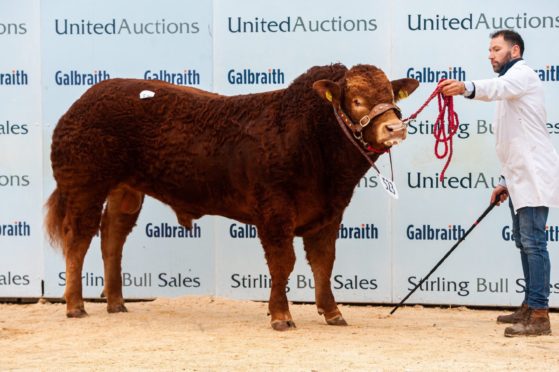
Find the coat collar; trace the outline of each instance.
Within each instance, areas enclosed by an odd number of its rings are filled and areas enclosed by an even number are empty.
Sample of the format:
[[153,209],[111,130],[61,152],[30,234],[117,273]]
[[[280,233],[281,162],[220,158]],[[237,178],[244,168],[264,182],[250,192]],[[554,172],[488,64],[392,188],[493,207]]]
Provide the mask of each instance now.
[[499,72],[499,77],[504,75],[512,66],[518,62],[524,60],[521,58],[517,58],[509,61],[505,64],[503,66]]

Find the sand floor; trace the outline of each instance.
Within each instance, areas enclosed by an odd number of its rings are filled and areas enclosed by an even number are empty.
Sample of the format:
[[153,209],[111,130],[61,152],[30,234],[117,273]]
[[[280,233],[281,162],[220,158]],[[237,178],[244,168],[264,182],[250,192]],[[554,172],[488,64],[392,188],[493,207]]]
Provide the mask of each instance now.
[[[129,313],[107,314],[104,303],[85,303],[89,316],[83,319],[66,319],[65,305],[58,303],[0,304],[0,370],[112,370],[261,371],[437,371],[522,370],[559,371],[559,336],[548,336],[524,338],[504,338],[503,333],[505,326],[496,324],[495,318],[506,311],[476,310],[464,308],[429,308],[418,306],[403,307],[389,317],[390,307],[341,305],[341,310],[350,325],[346,327],[327,326],[313,304],[294,304],[290,308],[298,329],[285,332],[274,332],[269,325],[266,303],[207,297],[183,297],[174,299],[163,298],[150,302],[127,303]],[[551,313],[552,328],[559,334],[559,313]]]

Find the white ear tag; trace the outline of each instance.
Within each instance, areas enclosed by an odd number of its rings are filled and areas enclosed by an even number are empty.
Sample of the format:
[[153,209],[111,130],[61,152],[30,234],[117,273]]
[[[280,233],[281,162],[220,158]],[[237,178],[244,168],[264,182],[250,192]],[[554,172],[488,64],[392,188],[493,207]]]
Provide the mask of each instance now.
[[147,99],[151,98],[155,96],[155,93],[152,91],[146,90],[142,90],[144,91],[140,92],[139,97],[141,99]]

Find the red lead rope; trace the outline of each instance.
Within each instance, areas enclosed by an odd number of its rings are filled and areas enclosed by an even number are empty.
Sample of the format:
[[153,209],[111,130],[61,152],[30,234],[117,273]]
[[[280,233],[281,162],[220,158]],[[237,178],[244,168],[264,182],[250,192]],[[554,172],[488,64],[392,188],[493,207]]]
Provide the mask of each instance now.
[[[433,134],[435,138],[435,142],[434,151],[435,155],[438,159],[442,159],[448,156],[447,160],[441,173],[439,178],[442,182],[445,173],[451,161],[453,153],[453,137],[456,133],[459,127],[459,121],[457,113],[454,110],[453,97],[443,95],[438,86],[424,104],[413,114],[409,117],[403,120],[404,124],[409,121],[415,119],[434,98],[437,97],[439,113],[433,127]],[[448,125],[445,129],[445,112],[448,120]],[[440,152],[440,145],[443,144],[443,153]],[[443,78],[439,83],[443,81]]]

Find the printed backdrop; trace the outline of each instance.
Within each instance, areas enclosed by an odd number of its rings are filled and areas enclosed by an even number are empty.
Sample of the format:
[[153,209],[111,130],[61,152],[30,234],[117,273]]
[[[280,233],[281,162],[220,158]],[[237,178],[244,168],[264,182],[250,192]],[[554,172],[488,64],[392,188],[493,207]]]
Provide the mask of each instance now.
[[[52,132],[60,115],[94,83],[116,77],[164,80],[229,95],[253,93],[283,88],[311,66],[341,62],[348,66],[364,63],[381,67],[391,79],[411,76],[421,81],[420,89],[399,104],[407,117],[425,101],[442,77],[464,80],[494,77],[487,56],[490,33],[499,28],[512,28],[520,32],[526,41],[525,60],[539,73],[546,91],[549,133],[559,148],[559,108],[552,104],[559,99],[559,51],[553,46],[559,29],[559,2],[543,0],[534,5],[518,0],[484,2],[431,0],[420,2],[409,0],[375,1],[351,0],[342,7],[335,1],[180,1],[118,1],[24,0],[16,3],[0,0],[0,135],[0,297],[61,297],[65,286],[64,260],[60,251],[47,244],[42,227],[43,204],[55,187],[49,159]],[[394,303],[402,299],[450,248],[484,210],[499,173],[492,133],[494,104],[458,99],[454,102],[462,124],[454,142],[453,160],[442,182],[437,179],[445,163],[435,157],[432,129],[437,105],[430,105],[418,118],[410,122],[408,139],[392,153],[400,199],[392,200],[381,188],[377,174],[371,171],[360,181],[340,228],[332,285],[339,302]],[[214,294],[234,298],[267,300],[270,278],[255,227],[220,217],[207,216],[199,220],[187,237],[174,237],[158,233],[178,224],[170,208],[148,197],[136,227],[126,242],[123,260],[124,297],[139,298],[193,294]],[[519,254],[511,240],[510,213],[506,205],[495,209],[410,299],[410,303],[486,305],[516,305],[522,300],[524,290]],[[289,283],[289,300],[314,302],[314,284],[300,239],[295,240],[297,262]],[[104,285],[99,239],[95,237],[87,254],[83,274],[84,296],[98,297]],[[559,307],[559,213],[552,209],[548,222],[548,246],[552,262],[551,306]],[[389,175],[390,163],[384,156],[378,163],[382,174]]]

